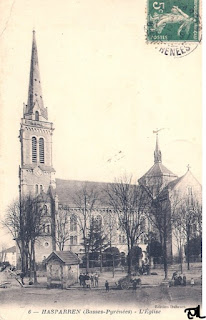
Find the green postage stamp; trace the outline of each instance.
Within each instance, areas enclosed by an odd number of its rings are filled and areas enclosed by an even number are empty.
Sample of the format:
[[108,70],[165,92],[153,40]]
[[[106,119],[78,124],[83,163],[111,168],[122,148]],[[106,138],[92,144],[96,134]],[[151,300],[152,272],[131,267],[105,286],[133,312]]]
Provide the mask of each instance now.
[[163,41],[166,42],[177,42],[182,41],[199,42],[199,0],[165,0],[159,1],[151,0],[147,0],[147,40],[151,42]]

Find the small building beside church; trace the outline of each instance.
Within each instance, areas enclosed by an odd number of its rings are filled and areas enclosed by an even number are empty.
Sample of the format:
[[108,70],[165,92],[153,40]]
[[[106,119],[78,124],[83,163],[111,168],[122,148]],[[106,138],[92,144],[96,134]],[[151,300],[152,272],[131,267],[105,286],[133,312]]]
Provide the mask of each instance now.
[[46,262],[47,278],[47,287],[50,288],[53,286],[60,285],[62,289],[65,289],[74,284],[78,282],[79,274],[79,260],[77,256],[77,255],[70,251],[53,251],[48,257],[45,262]]

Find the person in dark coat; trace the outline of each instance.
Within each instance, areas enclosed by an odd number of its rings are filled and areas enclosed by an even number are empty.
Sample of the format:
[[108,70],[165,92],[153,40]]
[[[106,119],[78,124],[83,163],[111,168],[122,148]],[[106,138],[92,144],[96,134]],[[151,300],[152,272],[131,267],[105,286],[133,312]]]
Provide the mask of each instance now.
[[183,279],[183,285],[186,286],[186,276],[184,274]]
[[84,273],[82,276],[82,285],[84,289],[86,286],[86,275]]
[[177,278],[177,271],[176,271],[173,273],[172,280],[176,280]]
[[99,274],[95,273],[94,278],[94,286],[97,287],[98,287],[98,275]]
[[91,287],[94,287],[94,275],[92,271],[90,278],[91,282]]
[[91,281],[90,283],[90,277],[88,273],[87,273],[85,277],[86,287],[91,289],[91,284],[90,286]]
[[137,282],[136,278],[133,282],[133,291],[136,291],[137,287]]
[[106,292],[110,291],[109,290],[109,282],[106,280],[105,284]]
[[84,274],[80,273],[79,278],[80,286],[84,285],[83,284],[83,275]]

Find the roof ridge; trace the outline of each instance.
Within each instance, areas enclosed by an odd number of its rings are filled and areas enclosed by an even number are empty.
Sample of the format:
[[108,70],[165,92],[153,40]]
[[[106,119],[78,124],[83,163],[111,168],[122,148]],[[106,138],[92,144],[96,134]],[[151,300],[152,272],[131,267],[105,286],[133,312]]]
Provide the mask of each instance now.
[[113,183],[115,182],[107,182],[101,181],[97,181],[91,180],[93,181],[89,180],[82,180],[70,179],[56,178],[56,180],[67,181],[74,182],[93,183],[104,184]]
[[168,184],[169,185],[167,186],[172,188],[178,184],[186,175],[190,174],[193,178],[194,179],[195,179],[197,183],[201,186],[200,182],[197,180],[190,170],[188,170],[185,174],[178,178],[172,181]]

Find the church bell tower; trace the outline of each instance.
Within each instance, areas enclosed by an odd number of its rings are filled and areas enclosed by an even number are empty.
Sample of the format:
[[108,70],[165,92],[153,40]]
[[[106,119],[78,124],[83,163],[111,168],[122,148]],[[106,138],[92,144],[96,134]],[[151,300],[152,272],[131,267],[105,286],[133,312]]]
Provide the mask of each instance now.
[[19,135],[21,147],[21,164],[19,169],[20,189],[20,196],[23,197],[27,195],[36,196],[44,191],[47,195],[50,187],[55,188],[55,171],[52,164],[52,137],[54,129],[52,123],[48,121],[48,114],[47,109],[44,105],[42,93],[40,76],[36,41],[35,36],[35,31],[33,31],[32,52],[31,57],[30,72],[28,96],[28,100],[26,106],[24,103],[23,113],[23,117],[21,120],[20,133]]

